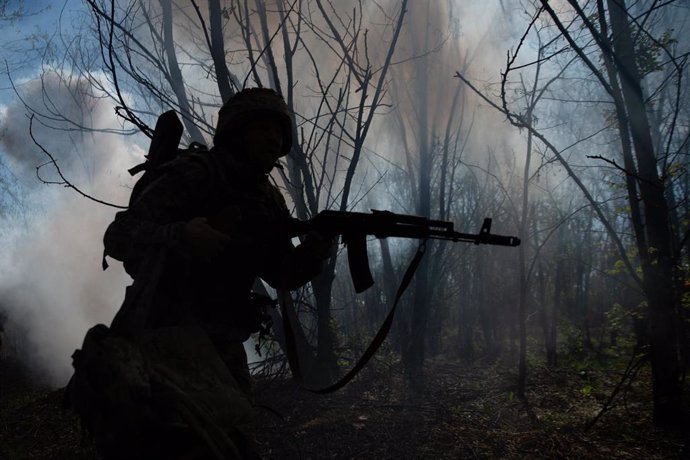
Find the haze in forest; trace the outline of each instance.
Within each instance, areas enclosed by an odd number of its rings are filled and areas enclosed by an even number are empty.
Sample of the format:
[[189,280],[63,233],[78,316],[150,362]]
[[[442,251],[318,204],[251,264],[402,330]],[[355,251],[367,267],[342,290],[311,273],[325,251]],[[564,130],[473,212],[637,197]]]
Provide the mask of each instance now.
[[[110,100],[73,100],[69,89],[49,73],[43,85],[38,79],[42,64],[38,59],[33,63],[24,63],[24,77],[14,83],[24,103],[6,87],[3,99],[8,102],[2,108],[2,134],[3,168],[20,203],[8,203],[7,207],[16,207],[16,213],[5,213],[2,224],[3,243],[1,303],[9,312],[11,338],[20,343],[19,351],[43,370],[54,384],[63,385],[71,372],[70,354],[79,345],[87,329],[95,323],[108,323],[119,306],[129,279],[116,261],[107,271],[101,271],[102,233],[114,215],[115,209],[89,201],[70,189],[39,182],[36,173],[37,167],[44,180],[59,180],[51,166],[46,164],[50,159],[30,140],[27,108],[23,104],[81,115],[87,125],[104,129],[121,126]],[[133,181],[125,171],[141,160],[147,143],[143,136],[126,137],[100,132],[81,134],[70,131],[73,127],[63,125],[64,131],[49,128],[34,120],[34,135],[44,148],[54,155],[66,177],[85,191],[109,202],[125,205]],[[467,13],[455,7],[450,18],[453,30],[449,30],[445,14],[431,14],[435,50],[431,54],[436,61],[446,60],[443,73],[437,73],[439,88],[458,84],[451,78],[455,63],[452,59],[462,56],[458,44],[487,35],[487,28],[497,12],[483,7]],[[395,57],[409,57],[420,52],[409,32],[403,31],[403,43]],[[379,155],[395,157],[396,153],[386,149],[388,135],[373,137],[368,147]],[[58,32],[68,37],[71,32],[69,23],[75,20],[75,4],[68,4]],[[31,17],[32,22],[39,20],[52,34],[57,25],[51,20],[56,7],[39,13],[48,16],[42,19]],[[367,198],[376,208],[387,208],[392,204],[386,196],[379,198],[374,194]],[[485,70],[496,64],[489,59],[478,59]],[[419,27],[412,16],[408,15],[409,27]],[[274,30],[278,21],[273,14],[269,27]],[[484,51],[481,56],[493,56],[498,54]],[[43,99],[44,91],[50,95],[50,101]],[[300,103],[309,105],[309,99],[303,98]],[[393,11],[394,5],[380,5]],[[472,21],[462,21],[468,15],[472,15]],[[346,2],[338,2],[346,12]],[[445,90],[438,93],[441,101]],[[25,19],[18,19],[18,28]],[[373,53],[380,52],[372,45]],[[77,80],[73,84],[86,84]]]
[[[298,1],[304,19],[302,43],[294,43],[294,73],[290,81],[283,66],[274,75],[270,59],[286,66],[284,43],[295,35],[273,35],[273,58],[261,46],[282,24],[295,25],[270,6],[251,15],[253,52],[258,64],[250,70],[245,39],[238,30],[225,29],[228,70],[240,81],[255,86],[253,69],[265,85],[279,84],[295,108],[301,151],[312,164],[296,173],[292,162],[273,176],[297,214],[341,207],[344,186],[350,187],[346,210],[386,209],[453,221],[459,231],[477,233],[484,217],[494,217],[494,233],[525,236],[521,249],[480,247],[448,243],[430,244],[425,264],[406,299],[387,345],[408,364],[416,359],[404,345],[412,342],[424,349],[420,357],[444,355],[465,360],[501,354],[524,363],[525,348],[550,361],[558,353],[606,348],[618,353],[644,335],[645,295],[634,275],[641,270],[626,194],[632,187],[621,170],[621,143],[613,105],[600,83],[556,31],[545,12],[520,42],[536,10],[532,2],[409,2],[389,69],[385,64],[402,2]],[[32,119],[35,138],[55,158],[64,176],[90,196],[119,205],[126,204],[133,180],[126,170],[142,161],[149,140],[115,113],[114,86],[95,41],[86,4],[69,3],[5,22],[33,36],[31,41],[14,42],[3,51],[16,95],[6,75],[0,99],[0,185],[4,190],[0,204],[0,305],[8,317],[8,336],[21,356],[31,361],[55,386],[64,385],[71,372],[70,355],[91,325],[109,322],[121,302],[129,279],[119,263],[111,260],[109,270],[102,271],[102,234],[118,209],[91,201],[70,188],[40,181],[60,182],[49,157],[29,138],[30,108],[41,114]],[[688,95],[683,82],[675,94],[673,67],[665,60],[660,43],[682,54],[687,45],[687,7],[672,5],[645,23],[655,35],[637,44],[646,59],[645,89],[649,94],[657,152],[675,152],[657,160],[659,169],[673,174],[673,227],[680,235],[687,226],[687,107],[682,103],[673,118],[673,98]],[[155,67],[139,66],[159,81],[147,88],[121,72],[124,99],[152,126],[158,113],[191,100],[185,140],[210,141],[216,112],[223,100],[209,55],[187,51],[206,47],[194,8],[172,9],[176,51],[186,91],[171,88]],[[343,252],[335,268],[336,280],[328,289],[339,340],[347,346],[376,332],[416,242],[395,239],[383,244],[372,239],[368,246],[377,285],[365,294],[353,296]],[[375,109],[356,170],[347,171],[355,160],[358,107],[362,118]],[[340,30],[343,43],[354,38],[344,33],[361,19],[363,26],[350,46],[340,46],[332,30]],[[381,69],[388,71],[378,107],[370,108]],[[459,72],[498,107],[477,96],[455,73]],[[594,66],[603,73],[602,54],[587,48]],[[221,16],[232,24],[242,8],[221,10]],[[502,73],[519,50],[504,88],[500,85]],[[137,6],[126,24],[139,24],[143,13]],[[339,94],[345,95],[349,110],[335,109]],[[304,330],[314,333],[315,318],[308,319]],[[362,86],[368,63],[373,78]],[[566,12],[569,2],[550,2]],[[505,106],[511,110],[514,126],[506,119]],[[366,104],[356,104],[366,88]],[[415,331],[420,312],[424,327]],[[311,301],[319,293],[306,291]],[[345,53],[356,62],[337,57]]]

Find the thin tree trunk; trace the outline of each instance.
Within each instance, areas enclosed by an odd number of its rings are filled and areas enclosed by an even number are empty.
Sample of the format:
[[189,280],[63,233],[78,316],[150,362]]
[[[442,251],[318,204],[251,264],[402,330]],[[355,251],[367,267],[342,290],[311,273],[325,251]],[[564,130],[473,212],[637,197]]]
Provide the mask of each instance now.
[[170,1],[161,0],[163,27],[163,44],[165,51],[167,60],[170,84],[177,99],[185,127],[192,141],[203,142],[204,140],[203,135],[194,122],[193,117],[193,111],[191,105],[187,96],[183,78],[176,55],[173,32],[172,5]]
[[[528,245],[528,238],[527,229],[529,210],[529,190],[530,168],[532,152],[532,133],[528,132],[527,144],[525,162],[523,176],[522,199],[522,208],[520,222],[520,236],[522,243],[518,248],[519,270],[519,280],[520,280],[517,317],[519,325],[518,329],[519,335],[519,353],[518,376],[517,395],[521,398],[525,398],[525,391],[527,374],[526,353],[526,329],[528,293],[528,281],[526,255],[525,252]],[[527,123],[531,124],[531,110],[528,108]]]
[[209,0],[210,45],[210,50],[214,65],[216,80],[223,103],[227,102],[234,94],[231,84],[231,79],[235,80],[228,69],[225,56],[225,49],[222,25],[222,17],[220,4],[220,0]]
[[[386,79],[406,11],[407,0],[401,1],[401,8],[383,66],[378,71],[378,79],[375,85],[371,85],[373,74],[370,67],[363,71],[361,66],[354,60],[357,50],[347,46],[343,41],[319,0],[317,4],[335,37],[338,46],[342,47],[344,58],[350,67],[350,78],[355,74],[359,75],[360,90],[359,94],[360,100],[353,151],[347,171],[340,199],[341,210],[348,210],[352,182],[372,119],[384,93],[384,88]],[[311,281],[317,314],[317,345],[316,358],[318,371],[317,384],[332,383],[339,370],[335,353],[335,335],[333,329],[331,310],[332,301],[331,292],[335,276],[336,252],[334,247],[331,259],[326,263],[320,275]],[[317,183],[312,174],[305,149],[296,141],[302,137],[298,131],[296,121],[293,116],[292,130],[295,143],[287,158],[288,170],[284,175],[298,218],[307,220],[319,211]],[[286,26],[282,30],[285,63],[286,85],[282,89],[272,49],[268,44],[270,37],[264,2],[255,1],[260,16],[262,35],[267,47],[264,57],[267,63],[272,84],[276,89],[284,91],[284,95],[290,111],[296,113],[293,95],[293,62],[292,58],[301,39],[298,35],[291,46]],[[281,23],[285,23],[286,8],[284,0],[275,0]],[[249,23],[247,18],[245,40],[249,46]],[[298,14],[296,30],[299,34],[302,17]],[[373,99],[368,92],[373,88]],[[259,80],[257,74],[254,79]]]
[[[416,273],[410,338],[403,356],[406,376],[415,389],[420,389],[423,384],[423,366],[425,355],[425,338],[429,316],[429,267],[429,258],[425,257],[419,265]],[[430,142],[429,109],[429,94],[427,65],[428,59],[424,56],[416,67],[417,73],[418,114],[417,119],[419,130],[418,154],[419,158],[419,174],[416,180],[419,187],[419,196],[416,208],[417,215],[429,217],[431,212],[431,169],[432,147]],[[429,29],[427,25],[422,43],[423,49],[427,49]],[[427,6],[427,19],[430,12]]]
[[565,244],[563,232],[559,230],[559,249],[556,254],[556,266],[554,282],[554,291],[553,300],[551,304],[550,326],[548,331],[547,340],[547,364],[554,367],[558,365],[557,346],[558,314],[561,305],[561,295],[563,287],[564,271],[564,266],[565,262],[562,255],[565,251]]

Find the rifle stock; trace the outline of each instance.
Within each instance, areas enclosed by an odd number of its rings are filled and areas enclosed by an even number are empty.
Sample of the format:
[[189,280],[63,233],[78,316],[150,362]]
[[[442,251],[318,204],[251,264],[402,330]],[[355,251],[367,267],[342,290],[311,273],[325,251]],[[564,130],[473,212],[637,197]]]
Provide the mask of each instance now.
[[305,221],[290,219],[287,226],[287,232],[290,238],[315,231],[328,238],[332,238],[341,235],[343,242],[348,247],[348,262],[353,283],[357,293],[363,292],[374,284],[369,266],[366,244],[366,235],[372,235],[379,239],[393,237],[446,240],[456,242],[508,246],[517,246],[521,243],[518,237],[490,234],[492,219],[486,218],[478,235],[456,232],[452,222],[428,219],[420,216],[398,214],[388,211],[373,210],[368,213],[325,210],[312,219]]

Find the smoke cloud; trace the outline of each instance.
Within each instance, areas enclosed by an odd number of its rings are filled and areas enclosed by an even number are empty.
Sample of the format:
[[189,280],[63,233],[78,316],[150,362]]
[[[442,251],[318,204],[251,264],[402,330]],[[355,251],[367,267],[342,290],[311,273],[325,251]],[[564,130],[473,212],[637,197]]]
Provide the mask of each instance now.
[[[17,352],[22,359],[41,369],[48,382],[54,385],[64,385],[71,374],[71,353],[80,346],[86,330],[98,322],[108,324],[121,302],[125,286],[130,281],[118,263],[105,272],[101,270],[102,245],[101,236],[117,209],[93,202],[64,187],[44,184],[36,177],[36,168],[49,159],[30,139],[27,109],[18,99],[2,110],[0,152],[7,171],[14,175],[15,185],[22,191],[22,202],[13,204],[18,212],[5,215],[0,224],[4,236],[0,261],[0,303],[14,329],[26,334],[18,343]],[[38,142],[55,157],[64,175],[73,183],[87,193],[109,202],[125,205],[132,182],[125,170],[142,160],[143,151],[127,139],[102,132],[87,133],[74,131],[79,126],[118,126],[113,109],[107,100],[90,98],[83,90],[86,84],[78,79],[67,82],[50,72],[44,79],[26,82],[21,89],[22,99],[35,110],[47,116],[49,111],[66,115],[76,123],[55,122],[45,117],[35,119],[33,132]],[[58,181],[54,168],[49,164],[37,170],[44,180]],[[42,122],[63,131],[42,126]]]

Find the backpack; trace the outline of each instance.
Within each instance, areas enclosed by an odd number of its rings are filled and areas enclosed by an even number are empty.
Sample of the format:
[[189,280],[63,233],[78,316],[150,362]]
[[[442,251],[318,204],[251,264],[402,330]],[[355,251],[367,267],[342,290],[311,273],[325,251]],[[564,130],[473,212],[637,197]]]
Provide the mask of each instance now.
[[[166,166],[184,155],[208,151],[208,146],[194,141],[185,149],[180,149],[179,145],[183,132],[183,126],[174,109],[162,114],[158,117],[145,161],[127,170],[132,177],[143,171],[143,175],[135,182],[128,203],[129,207],[138,199],[146,188],[161,176]],[[104,248],[102,259],[102,267],[105,271],[109,266],[106,259],[107,252]],[[125,266],[127,273],[134,277],[135,268],[129,269]]]
[[159,177],[163,165],[168,164],[183,153],[204,151],[208,150],[206,146],[195,141],[191,143],[187,149],[180,149],[179,145],[183,131],[183,126],[173,109],[160,115],[157,121],[146,158],[144,162],[128,170],[129,174],[133,176],[144,170],[142,177],[134,185],[129,202],[130,206],[139,197],[145,188]]

